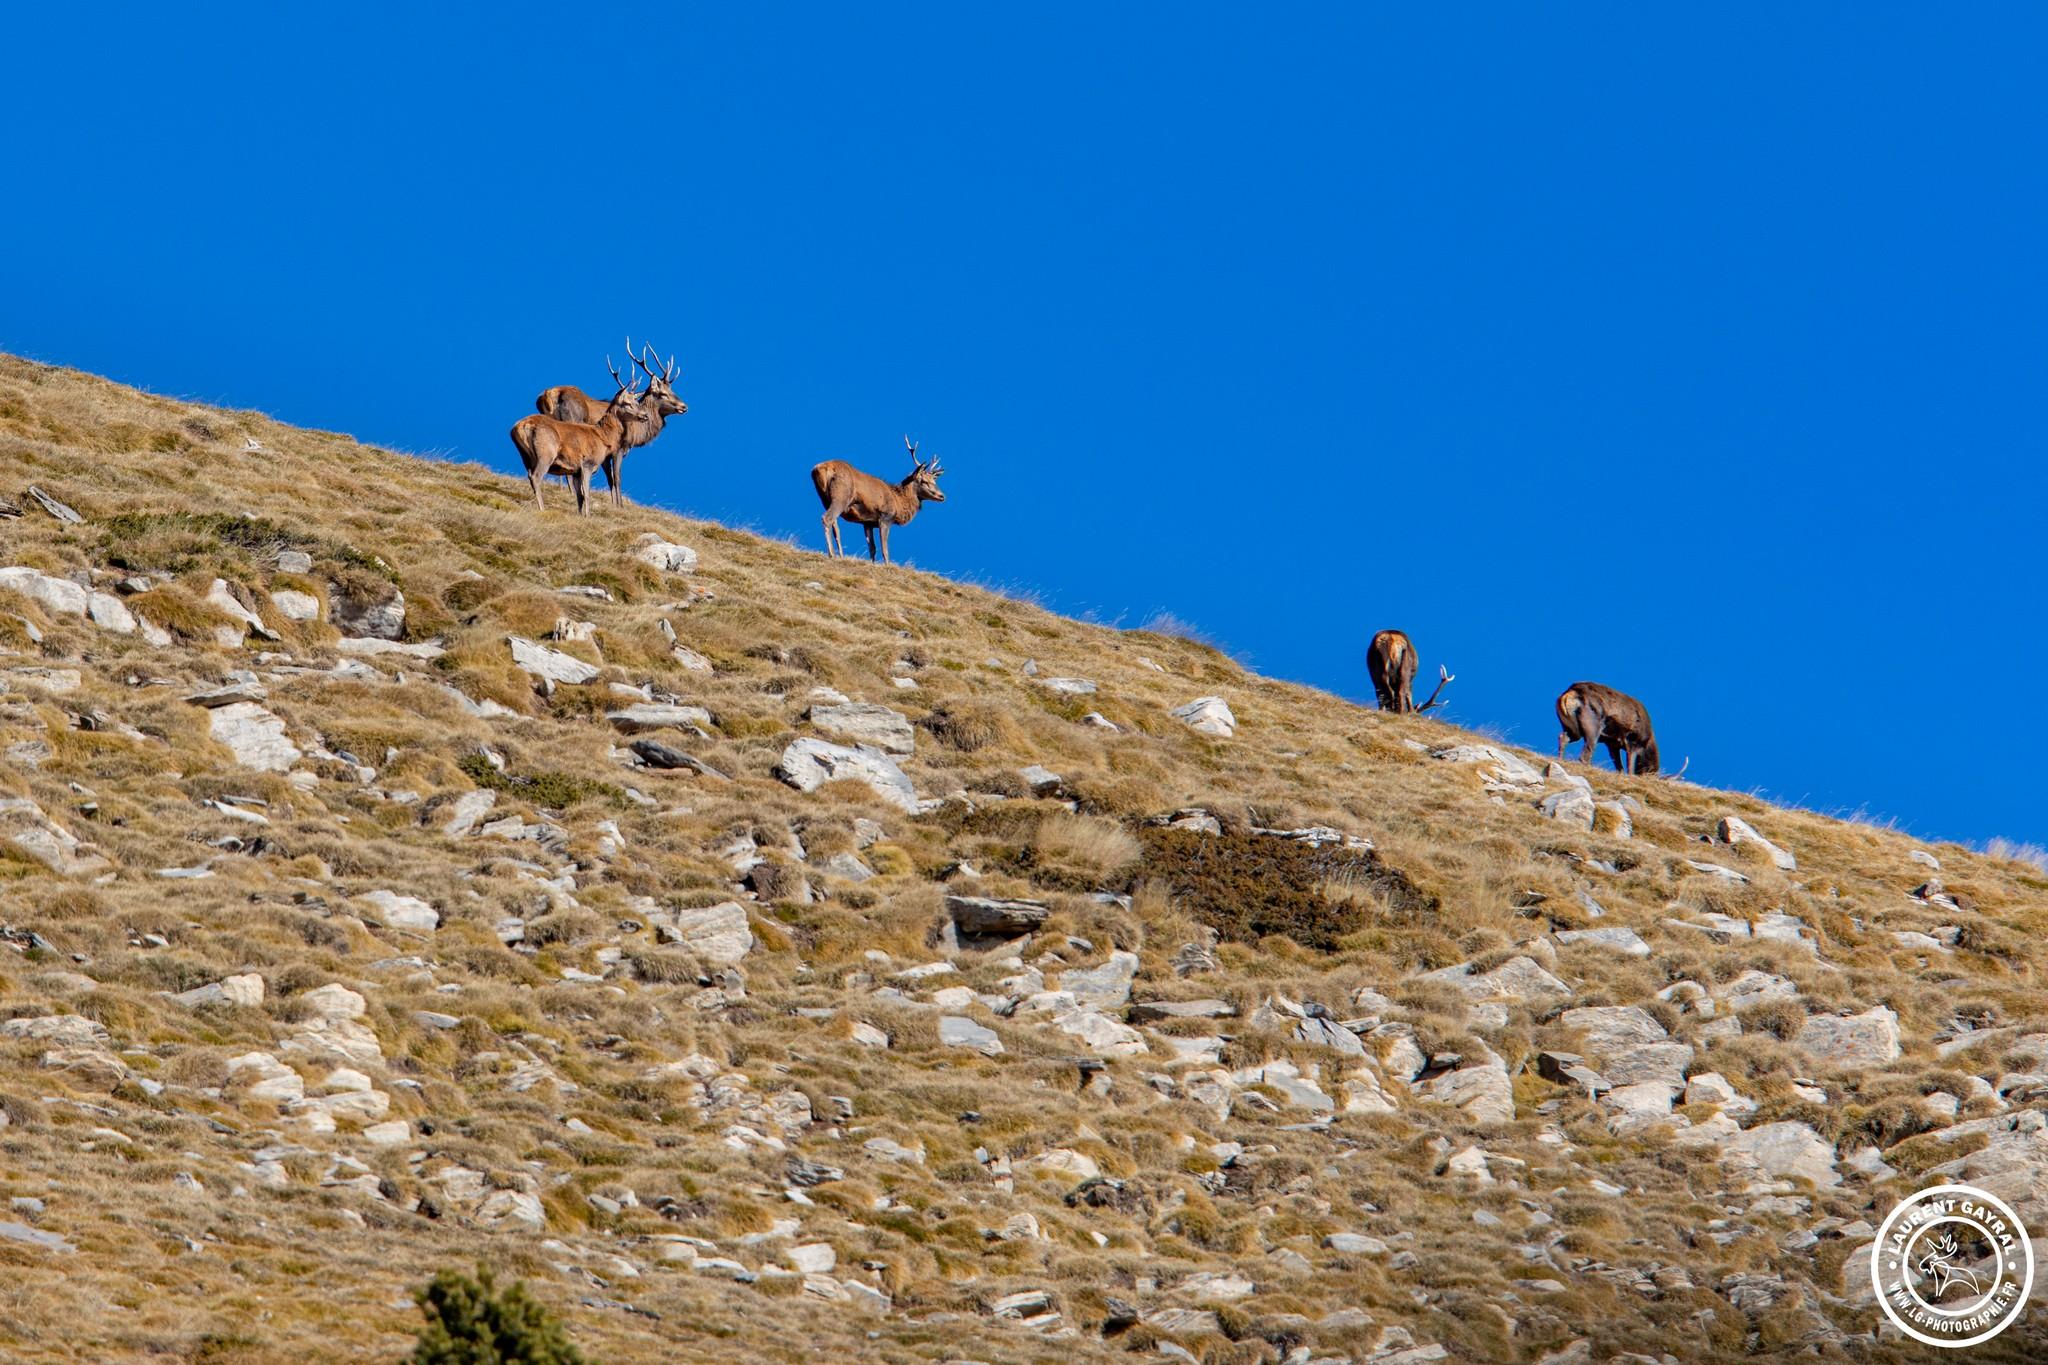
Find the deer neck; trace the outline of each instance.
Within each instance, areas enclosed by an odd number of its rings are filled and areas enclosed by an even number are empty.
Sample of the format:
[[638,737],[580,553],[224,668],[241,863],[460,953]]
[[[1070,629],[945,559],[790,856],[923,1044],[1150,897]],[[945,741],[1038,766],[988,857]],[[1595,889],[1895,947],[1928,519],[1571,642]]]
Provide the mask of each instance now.
[[894,486],[894,497],[893,518],[898,525],[907,524],[920,511],[923,500],[915,490],[915,475],[907,477]]

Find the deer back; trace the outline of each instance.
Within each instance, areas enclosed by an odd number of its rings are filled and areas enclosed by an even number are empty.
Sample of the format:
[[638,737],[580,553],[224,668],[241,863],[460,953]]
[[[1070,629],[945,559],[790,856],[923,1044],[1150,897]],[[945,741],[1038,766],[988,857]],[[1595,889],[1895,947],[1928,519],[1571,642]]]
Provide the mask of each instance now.
[[1386,629],[1376,633],[1370,642],[1368,654],[1368,671],[1376,686],[1390,687],[1400,692],[1411,686],[1417,665],[1414,647],[1406,633],[1396,629]]
[[[1584,738],[1625,740],[1639,745],[1654,742],[1652,722],[1646,706],[1633,696],[1599,683],[1581,681],[1570,686],[1558,697],[1557,712],[1562,730]],[[1605,733],[1599,736],[1584,736],[1579,719],[1580,708],[1587,702],[1595,704],[1606,718]]]

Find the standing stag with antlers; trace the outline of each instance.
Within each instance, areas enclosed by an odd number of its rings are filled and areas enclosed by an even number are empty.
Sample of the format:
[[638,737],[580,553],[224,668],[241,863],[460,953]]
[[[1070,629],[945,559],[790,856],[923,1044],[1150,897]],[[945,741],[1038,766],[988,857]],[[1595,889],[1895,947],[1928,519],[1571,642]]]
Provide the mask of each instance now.
[[[624,453],[648,444],[661,434],[667,418],[688,412],[687,404],[676,395],[672,386],[677,371],[674,356],[657,372],[653,365],[661,363],[657,352],[652,363],[635,353],[628,336],[625,349],[633,363],[647,375],[650,387],[636,398],[639,420],[626,423],[623,444],[601,465],[613,506],[623,505],[621,470]],[[538,413],[563,421],[588,425],[596,423],[607,406],[575,385],[560,385],[545,390],[535,399]]]
[[1441,664],[1439,682],[1429,698],[1418,708],[1411,693],[1417,668],[1417,655],[1411,639],[1399,629],[1385,629],[1373,635],[1368,652],[1368,669],[1380,710],[1401,713],[1420,713],[1444,704],[1439,698],[1445,686],[1456,679]]
[[837,460],[820,463],[810,471],[814,487],[825,509],[823,521],[828,555],[844,557],[844,549],[837,522],[843,521],[864,527],[870,559],[875,559],[878,531],[882,562],[889,563],[888,538],[891,527],[909,524],[926,501],[945,502],[936,480],[944,472],[937,458],[927,464],[917,458],[918,445],[905,434],[904,441],[913,462],[913,471],[893,485]]
[[633,426],[644,421],[631,378],[622,378],[606,358],[619,389],[593,423],[579,423],[545,415],[529,415],[514,425],[509,436],[520,454],[538,506],[544,511],[541,483],[549,474],[567,475],[574,489],[579,515],[587,514],[590,475],[618,454]]

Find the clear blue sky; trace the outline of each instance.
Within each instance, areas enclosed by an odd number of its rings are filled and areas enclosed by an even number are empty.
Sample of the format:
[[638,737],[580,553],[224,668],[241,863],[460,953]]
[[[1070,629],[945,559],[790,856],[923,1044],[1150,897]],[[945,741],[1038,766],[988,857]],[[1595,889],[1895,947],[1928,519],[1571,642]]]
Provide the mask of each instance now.
[[1694,778],[1835,810],[1863,808],[1929,837],[2048,839],[2041,545],[2048,123],[2040,99],[2048,23],[2035,6],[1440,7],[1160,5],[597,7],[210,7],[112,6],[41,6],[10,16],[0,348],[403,447],[516,466],[505,431],[548,383],[600,385],[626,331],[679,353],[690,413],[626,466],[633,497],[819,544],[809,465],[837,456],[898,476],[906,429],[947,461],[949,498],[894,538],[920,567],[1034,591],[1051,607],[1131,624],[1168,610],[1265,671],[1366,698],[1365,639],[1391,623],[1459,673],[1449,716],[1548,749],[1555,692],[1580,677],[1608,681],[1648,701],[1671,764],[1690,754]]

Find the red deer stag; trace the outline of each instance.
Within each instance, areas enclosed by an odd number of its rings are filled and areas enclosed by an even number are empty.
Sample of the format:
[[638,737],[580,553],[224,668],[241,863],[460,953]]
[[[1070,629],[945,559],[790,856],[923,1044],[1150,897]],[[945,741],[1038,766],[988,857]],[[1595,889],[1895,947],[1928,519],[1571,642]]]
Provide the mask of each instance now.
[[1418,707],[1413,701],[1412,686],[1417,667],[1417,656],[1411,640],[1404,632],[1396,629],[1386,629],[1376,633],[1370,642],[1367,664],[1379,708],[1384,711],[1418,714],[1443,704],[1439,699],[1442,689],[1456,679],[1441,664],[1439,682],[1427,701]]
[[[672,357],[659,374],[636,353],[627,337],[626,350],[635,365],[645,371],[651,384],[637,399],[641,421],[627,423],[625,442],[602,466],[613,505],[622,505],[621,463],[626,452],[652,442],[662,432],[667,418],[687,412],[687,405],[672,390],[676,364]],[[603,413],[606,404],[572,384],[545,389],[535,400],[538,413],[573,423],[594,424]]]
[[914,465],[912,472],[893,485],[836,460],[817,464],[811,472],[812,481],[825,510],[823,520],[829,556],[845,556],[838,521],[864,526],[871,561],[876,557],[877,531],[880,535],[881,560],[889,564],[888,539],[890,528],[910,523],[925,501],[945,502],[936,481],[943,471],[938,460],[925,463],[917,458],[917,446],[907,435],[903,438]]
[[1561,729],[1557,755],[1562,759],[1567,744],[1575,739],[1585,742],[1580,761],[1591,764],[1595,743],[1605,745],[1616,770],[1635,775],[1653,775],[1659,771],[1658,749],[1647,708],[1637,699],[1605,685],[1581,681],[1568,686],[1556,700],[1556,713]]
[[532,415],[520,420],[510,431],[511,440],[520,453],[539,508],[545,509],[540,485],[549,474],[566,474],[574,488],[579,516],[587,513],[590,475],[621,448],[630,427],[640,421],[638,397],[630,380],[620,379],[614,366],[612,372],[620,387],[594,423],[576,423],[544,415]]

